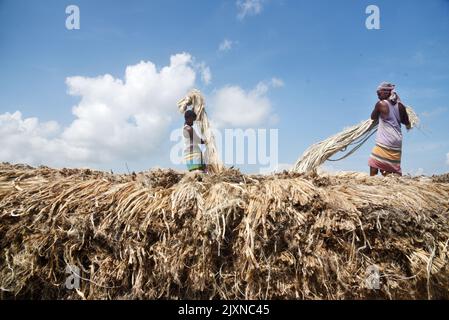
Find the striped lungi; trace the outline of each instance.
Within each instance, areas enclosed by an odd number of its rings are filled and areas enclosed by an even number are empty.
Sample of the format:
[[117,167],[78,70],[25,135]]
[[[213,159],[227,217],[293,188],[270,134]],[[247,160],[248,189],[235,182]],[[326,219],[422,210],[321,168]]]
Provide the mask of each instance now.
[[185,153],[184,159],[187,166],[188,171],[200,170],[204,170],[205,166],[201,150],[196,150],[190,151]]
[[389,173],[393,173],[402,174],[401,169],[401,148],[388,147],[379,143],[378,142],[373,149],[370,157],[368,163],[369,166]]

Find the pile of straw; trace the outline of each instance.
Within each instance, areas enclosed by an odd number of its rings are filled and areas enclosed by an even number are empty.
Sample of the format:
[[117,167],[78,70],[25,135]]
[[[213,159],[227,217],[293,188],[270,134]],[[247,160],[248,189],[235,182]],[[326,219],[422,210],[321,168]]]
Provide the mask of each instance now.
[[[292,168],[292,172],[303,173],[312,172],[338,152],[342,151],[342,152],[346,151],[348,147],[353,146],[353,147],[342,159],[352,154],[377,131],[378,121],[374,121],[369,119],[357,125],[345,129],[341,132],[330,137],[309,147],[297,161]],[[419,122],[419,118],[411,107],[406,107],[410,122],[411,128],[418,126]]]
[[[117,175],[87,170],[65,169],[61,170],[2,164],[0,170],[0,298],[71,299],[151,299],[159,298],[220,299],[423,299],[449,298],[449,182],[437,182],[438,178],[379,177],[371,178],[364,174],[350,173],[320,176],[285,173],[269,176],[246,175],[234,170],[228,170],[216,175],[184,174],[169,170],[158,170],[129,175]],[[80,268],[80,287],[71,291],[65,287],[67,265]],[[366,280],[374,265],[379,271],[379,287],[375,290]]]

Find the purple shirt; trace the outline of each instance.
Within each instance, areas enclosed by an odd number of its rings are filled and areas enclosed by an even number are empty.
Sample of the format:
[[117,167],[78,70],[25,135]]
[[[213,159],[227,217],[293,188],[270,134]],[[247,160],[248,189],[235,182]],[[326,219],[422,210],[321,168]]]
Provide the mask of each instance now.
[[389,112],[387,116],[379,115],[379,122],[377,134],[376,139],[376,143],[389,148],[398,149],[402,149],[402,135],[400,118],[399,107],[398,103],[392,105],[390,101],[384,100],[388,103]]

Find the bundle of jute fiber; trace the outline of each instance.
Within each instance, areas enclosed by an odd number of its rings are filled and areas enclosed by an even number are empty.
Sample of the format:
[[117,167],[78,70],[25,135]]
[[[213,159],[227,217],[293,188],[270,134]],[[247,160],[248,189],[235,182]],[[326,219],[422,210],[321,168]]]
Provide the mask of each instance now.
[[[235,170],[225,170],[215,175],[183,174],[170,170],[159,170],[127,175],[114,175],[91,170],[35,168],[2,164],[0,170],[0,299],[317,299],[449,299],[449,183],[439,182],[438,178],[382,177],[370,178],[367,174],[345,173],[334,175],[306,175],[286,172],[274,175],[245,175]],[[67,278],[79,278],[79,287],[67,286]]]
[[[340,160],[352,154],[377,131],[378,122],[370,119],[359,124],[346,129],[339,133],[309,147],[296,162],[291,170],[294,172],[303,173],[314,171],[316,169],[331,157],[341,151],[345,151],[350,145],[354,146],[345,156],[339,159]],[[419,124],[419,119],[418,117],[411,107],[406,107],[412,129]]]
[[211,129],[205,108],[205,102],[203,96],[199,90],[194,89],[188,93],[185,97],[178,102],[178,108],[181,113],[185,113],[185,112],[189,106],[192,106],[192,110],[196,113],[197,117],[197,122],[199,126],[202,137],[203,136],[206,143],[206,160],[208,167],[208,171],[211,173],[218,173],[222,171],[223,167],[218,154],[214,135]]

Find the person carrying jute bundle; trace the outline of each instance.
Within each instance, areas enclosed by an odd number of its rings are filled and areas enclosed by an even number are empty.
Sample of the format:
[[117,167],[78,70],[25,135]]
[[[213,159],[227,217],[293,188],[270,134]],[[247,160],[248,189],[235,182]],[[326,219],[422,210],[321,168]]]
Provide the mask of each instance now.
[[409,130],[411,127],[410,120],[405,107],[402,103],[398,95],[395,90],[395,85],[387,82],[382,82],[377,89],[377,94],[379,99],[371,115],[371,119],[378,122],[378,128],[376,138],[376,144],[372,151],[371,155],[368,161],[371,176],[377,175],[380,171],[382,175],[395,174],[402,175],[401,163],[402,147],[402,135],[401,124],[404,124]]
[[[185,158],[188,163],[188,169],[192,171],[199,170],[203,170],[210,174],[217,174],[223,171],[224,167],[220,160],[215,142],[214,132],[211,129],[205,107],[205,101],[200,91],[193,89],[182,99],[177,103],[178,109],[185,116],[194,117],[188,121],[192,124],[185,127],[186,133],[183,138],[190,137],[190,131],[192,134],[192,144],[189,140],[185,142],[188,147],[184,154]],[[194,131],[192,125],[195,120],[202,138],[201,140],[197,135],[196,142],[194,138]],[[200,151],[199,144],[205,144],[206,148],[204,154],[199,152]],[[191,112],[186,113],[191,105]]]
[[185,122],[183,130],[184,144],[185,145],[184,152],[184,159],[186,163],[187,168],[189,172],[198,171],[205,172],[206,168],[204,161],[202,152],[199,146],[201,144],[205,144],[205,141],[198,136],[193,126],[194,122],[197,118],[196,113],[192,110],[187,110],[184,114]]

